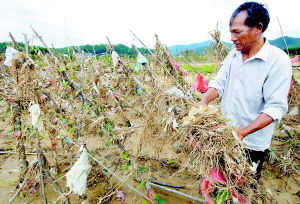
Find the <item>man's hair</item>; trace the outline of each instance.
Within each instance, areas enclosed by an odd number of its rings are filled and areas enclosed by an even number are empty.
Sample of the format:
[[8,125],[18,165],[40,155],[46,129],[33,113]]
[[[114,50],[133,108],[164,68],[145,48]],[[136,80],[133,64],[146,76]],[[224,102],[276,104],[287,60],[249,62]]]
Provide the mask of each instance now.
[[256,2],[246,2],[239,6],[233,13],[230,19],[230,24],[231,26],[232,22],[237,15],[242,11],[247,11],[248,15],[248,16],[246,19],[245,23],[248,27],[252,28],[255,26],[259,26],[259,23],[263,24],[262,31],[263,32],[267,29],[270,19],[268,11],[263,4],[260,4]]

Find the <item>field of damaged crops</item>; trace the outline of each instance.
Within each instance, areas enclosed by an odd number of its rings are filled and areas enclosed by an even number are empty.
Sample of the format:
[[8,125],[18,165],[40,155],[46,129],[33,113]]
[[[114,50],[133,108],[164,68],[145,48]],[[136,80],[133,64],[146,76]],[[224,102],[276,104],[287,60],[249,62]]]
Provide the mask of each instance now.
[[[12,54],[3,53],[1,57],[0,82],[0,203],[170,203],[299,203],[299,138],[300,120],[298,100],[300,91],[298,61],[294,65],[294,76],[289,98],[289,112],[276,127],[268,158],[264,165],[262,177],[259,183],[252,178],[253,168],[247,163],[242,144],[233,135],[233,129],[222,119],[218,101],[206,108],[200,108],[194,105],[200,101],[207,86],[206,82],[212,79],[221,65],[220,55],[207,53],[207,61],[196,61],[188,56],[171,56],[167,47],[162,45],[157,38],[155,50],[150,54],[140,53],[137,47],[135,56],[119,56],[110,43],[106,54],[101,56],[89,55],[78,50],[71,50],[69,55],[63,56],[52,49],[47,52],[37,51],[33,54],[28,54],[25,50],[8,47]],[[207,66],[213,68],[207,72]]]

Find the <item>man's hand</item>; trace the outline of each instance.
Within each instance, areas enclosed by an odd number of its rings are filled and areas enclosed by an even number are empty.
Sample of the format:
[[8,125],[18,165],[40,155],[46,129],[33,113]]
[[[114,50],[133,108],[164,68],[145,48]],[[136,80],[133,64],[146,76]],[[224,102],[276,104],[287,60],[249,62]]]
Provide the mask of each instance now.
[[244,129],[239,128],[235,128],[237,129],[235,130],[237,138],[241,140],[241,141],[249,134],[245,133]]
[[203,108],[207,107],[209,103],[217,98],[218,94],[217,90],[214,88],[209,88],[203,97],[201,101],[196,104],[197,107],[203,107]]
[[274,119],[268,115],[264,113],[261,113],[254,121],[244,128],[238,128],[235,130],[236,134],[236,137],[242,141],[246,136],[252,133],[265,127],[270,124],[274,121]]
[[196,104],[197,107],[202,107],[203,108],[207,107],[207,104],[203,101],[201,101],[197,103]]

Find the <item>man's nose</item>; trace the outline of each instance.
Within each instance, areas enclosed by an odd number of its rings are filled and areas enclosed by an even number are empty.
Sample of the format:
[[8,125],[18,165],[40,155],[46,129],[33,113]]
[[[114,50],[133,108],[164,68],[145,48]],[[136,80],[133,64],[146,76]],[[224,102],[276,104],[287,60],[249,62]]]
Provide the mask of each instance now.
[[237,38],[235,34],[233,33],[231,33],[231,41],[233,42],[237,40]]

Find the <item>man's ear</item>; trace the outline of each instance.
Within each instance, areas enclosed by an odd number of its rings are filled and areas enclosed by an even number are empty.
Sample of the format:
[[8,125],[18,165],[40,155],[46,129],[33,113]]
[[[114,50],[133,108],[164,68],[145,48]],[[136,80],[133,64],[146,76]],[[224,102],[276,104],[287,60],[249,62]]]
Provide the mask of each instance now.
[[262,23],[258,23],[258,25],[256,26],[258,30],[262,32],[263,28],[263,24]]

